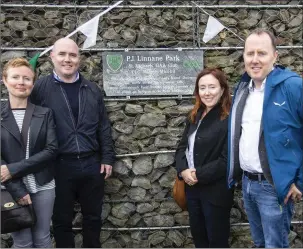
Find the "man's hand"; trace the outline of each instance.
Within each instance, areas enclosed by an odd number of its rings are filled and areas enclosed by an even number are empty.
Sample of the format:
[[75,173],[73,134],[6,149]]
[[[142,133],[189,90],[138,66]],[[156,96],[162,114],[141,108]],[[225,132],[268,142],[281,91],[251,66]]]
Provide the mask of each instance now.
[[1,165],[1,183],[2,183],[12,178],[12,177],[6,165]]
[[100,173],[103,173],[105,171],[106,174],[104,179],[106,179],[110,177],[112,173],[112,166],[110,165],[105,164],[101,164]]
[[195,175],[196,169],[186,169],[181,172],[181,175],[184,180],[187,184],[191,186],[197,183],[198,181],[196,177],[196,173]]
[[300,191],[295,185],[294,182],[290,187],[289,191],[285,199],[284,200],[284,204],[287,204],[288,201],[291,196],[291,199],[295,202],[296,200],[300,201],[302,197],[302,193]]
[[20,199],[18,200],[18,204],[21,205],[28,205],[32,203],[31,199],[29,194],[26,195]]

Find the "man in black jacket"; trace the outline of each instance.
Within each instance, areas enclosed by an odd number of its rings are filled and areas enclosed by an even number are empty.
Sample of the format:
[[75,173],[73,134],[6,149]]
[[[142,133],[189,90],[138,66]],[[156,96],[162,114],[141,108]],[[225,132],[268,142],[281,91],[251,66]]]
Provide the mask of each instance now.
[[69,38],[62,38],[55,43],[51,53],[51,57],[54,67],[53,73],[40,79],[36,83],[31,96],[31,101],[35,104],[51,108],[54,114],[59,147],[59,154],[55,168],[56,196],[53,217],[53,224],[56,247],[75,247],[72,229],[73,209],[75,200],[79,201],[83,216],[83,247],[100,247],[100,240],[102,201],[104,193],[104,180],[110,176],[115,158],[110,123],[106,111],[101,92],[97,85],[85,79],[79,72],[80,57],[78,45]]

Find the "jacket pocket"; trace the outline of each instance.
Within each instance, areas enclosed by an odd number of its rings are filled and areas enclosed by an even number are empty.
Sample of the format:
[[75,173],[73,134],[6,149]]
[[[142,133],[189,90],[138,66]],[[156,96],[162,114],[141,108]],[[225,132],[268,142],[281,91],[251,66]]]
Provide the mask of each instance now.
[[282,145],[287,148],[291,146],[291,138],[290,134],[286,131],[284,132],[280,135],[277,138],[277,142],[281,145]]
[[268,145],[270,149],[266,152],[271,153],[269,156],[271,155],[275,158],[279,158],[280,159],[283,157],[289,157],[290,149],[292,142],[291,137],[290,137],[288,132],[287,131],[283,132],[279,132],[281,133],[274,135],[276,136],[270,136],[268,141]]

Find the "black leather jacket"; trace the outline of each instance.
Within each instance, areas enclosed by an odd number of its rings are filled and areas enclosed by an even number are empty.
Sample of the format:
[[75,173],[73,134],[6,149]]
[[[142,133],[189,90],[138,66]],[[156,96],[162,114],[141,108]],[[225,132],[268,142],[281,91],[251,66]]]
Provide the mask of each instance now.
[[7,165],[8,168],[12,176],[12,179],[4,183],[4,185],[15,200],[17,200],[28,194],[28,192],[21,178],[33,172],[38,185],[43,185],[49,182],[53,179],[53,165],[58,149],[54,120],[50,109],[34,105],[29,102],[28,105],[33,105],[34,109],[30,125],[29,140],[29,158],[25,160],[25,155],[20,132],[12,112],[8,101],[4,102],[1,102],[1,165]]

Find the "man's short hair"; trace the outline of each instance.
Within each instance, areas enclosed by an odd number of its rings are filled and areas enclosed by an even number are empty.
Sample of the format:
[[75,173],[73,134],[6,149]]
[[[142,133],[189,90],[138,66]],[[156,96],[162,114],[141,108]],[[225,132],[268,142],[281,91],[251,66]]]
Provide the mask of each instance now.
[[[277,40],[273,33],[268,30],[259,28],[257,29],[256,29],[249,33],[249,34],[246,38],[246,39],[250,36],[254,34],[259,36],[263,34],[267,34],[269,37],[271,41],[271,43],[275,52],[277,44]],[[245,43],[244,45],[244,50],[245,48]]]

